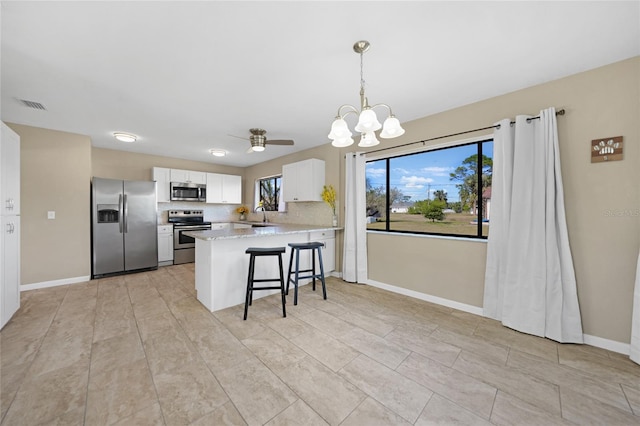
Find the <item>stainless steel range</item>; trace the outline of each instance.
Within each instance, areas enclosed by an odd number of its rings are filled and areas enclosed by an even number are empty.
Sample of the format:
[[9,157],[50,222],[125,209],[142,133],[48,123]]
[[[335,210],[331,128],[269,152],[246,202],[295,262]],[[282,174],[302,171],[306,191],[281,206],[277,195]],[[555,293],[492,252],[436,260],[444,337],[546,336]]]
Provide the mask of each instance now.
[[184,235],[184,232],[210,230],[211,226],[211,222],[204,222],[203,210],[170,210],[168,213],[168,222],[174,225],[174,264],[191,263],[195,261],[195,239],[191,237]]

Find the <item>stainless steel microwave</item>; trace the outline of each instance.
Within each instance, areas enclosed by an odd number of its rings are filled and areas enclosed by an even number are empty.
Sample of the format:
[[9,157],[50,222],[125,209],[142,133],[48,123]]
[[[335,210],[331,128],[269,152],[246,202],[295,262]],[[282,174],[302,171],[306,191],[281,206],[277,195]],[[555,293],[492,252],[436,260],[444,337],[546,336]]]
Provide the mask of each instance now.
[[171,201],[183,201],[206,202],[206,185],[201,184],[178,182],[170,182],[170,197]]

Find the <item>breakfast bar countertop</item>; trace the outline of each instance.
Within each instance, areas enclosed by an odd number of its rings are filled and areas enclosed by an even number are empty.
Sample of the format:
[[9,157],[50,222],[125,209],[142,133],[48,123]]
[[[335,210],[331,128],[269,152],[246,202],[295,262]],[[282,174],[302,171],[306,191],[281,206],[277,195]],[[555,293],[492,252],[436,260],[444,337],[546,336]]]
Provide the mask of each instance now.
[[[259,237],[289,234],[304,233],[320,231],[341,230],[342,227],[295,224],[271,223],[264,224],[261,222],[255,224],[255,227],[250,227],[234,228],[234,221],[227,226],[221,229],[215,229],[203,231],[184,232],[183,234],[190,237],[201,240],[218,240]],[[251,224],[246,222],[236,222],[242,224]]]

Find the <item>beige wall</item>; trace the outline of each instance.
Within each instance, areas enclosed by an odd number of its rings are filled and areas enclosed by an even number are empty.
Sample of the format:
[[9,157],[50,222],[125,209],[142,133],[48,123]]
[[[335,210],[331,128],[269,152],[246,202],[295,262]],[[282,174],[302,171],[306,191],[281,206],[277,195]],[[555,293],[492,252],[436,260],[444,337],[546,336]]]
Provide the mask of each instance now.
[[[568,226],[578,285],[578,291],[585,334],[629,343],[634,274],[640,241],[640,147],[639,140],[640,58],[632,59],[403,124],[407,131],[402,138],[383,141],[382,146],[411,142],[489,125],[501,119],[519,114],[535,114],[550,105],[567,111],[558,121]],[[281,165],[309,158],[318,158],[326,161],[326,183],[336,186],[339,198],[338,213],[342,225],[344,204],[344,154],[359,148],[334,149],[328,144],[242,169],[161,157],[90,148],[88,137],[11,125],[22,136],[23,222],[23,284],[90,274],[89,245],[89,180],[91,176],[131,179],[150,179],[150,168],[156,166],[238,174],[243,175],[244,203],[251,207],[255,179],[281,173]],[[486,246],[483,242],[369,233],[368,242],[370,279],[467,304],[482,307]],[[331,211],[324,203],[289,203],[288,212],[271,217],[273,221],[330,224]],[[590,140],[619,134],[624,137],[624,161],[590,164]],[[338,233],[336,260],[340,271],[342,258],[342,233]],[[46,210],[57,210],[59,220],[46,221]],[[70,179],[73,186],[62,185]]]
[[93,148],[91,156],[92,160],[92,176],[117,179],[130,180],[152,180],[152,167],[160,167],[198,171],[239,175],[243,175],[243,168],[218,165],[210,163],[143,154],[121,151],[97,148]]
[[[91,267],[90,260],[90,206],[91,142],[87,136],[8,123],[21,137],[21,220],[22,224],[21,249],[21,284],[27,284],[89,276]],[[56,218],[52,220],[47,219],[47,211],[55,211]]]
[[[566,115],[558,118],[558,125],[568,227],[576,274],[584,332],[590,335],[625,343],[630,341],[633,285],[640,240],[640,106],[640,57],[632,59],[403,124],[407,131],[403,137],[392,140],[395,145],[487,126],[504,118],[522,114],[537,114],[541,109],[551,106],[566,109]],[[369,279],[480,307],[482,300],[486,249],[482,243],[390,235],[368,234]],[[591,164],[590,159],[590,142],[594,139],[620,135],[624,136],[624,161]]]

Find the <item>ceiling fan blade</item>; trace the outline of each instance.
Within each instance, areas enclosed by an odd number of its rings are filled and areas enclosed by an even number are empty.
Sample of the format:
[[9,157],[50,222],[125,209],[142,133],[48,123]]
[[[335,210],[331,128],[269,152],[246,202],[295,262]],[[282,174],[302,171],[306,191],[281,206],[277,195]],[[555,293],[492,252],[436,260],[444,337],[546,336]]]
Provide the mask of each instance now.
[[245,140],[249,140],[250,139],[246,137],[242,137],[230,134],[227,134],[227,136],[230,136],[236,138]]
[[265,144],[276,145],[294,145],[294,141],[292,140],[271,140],[267,139],[265,142]]

